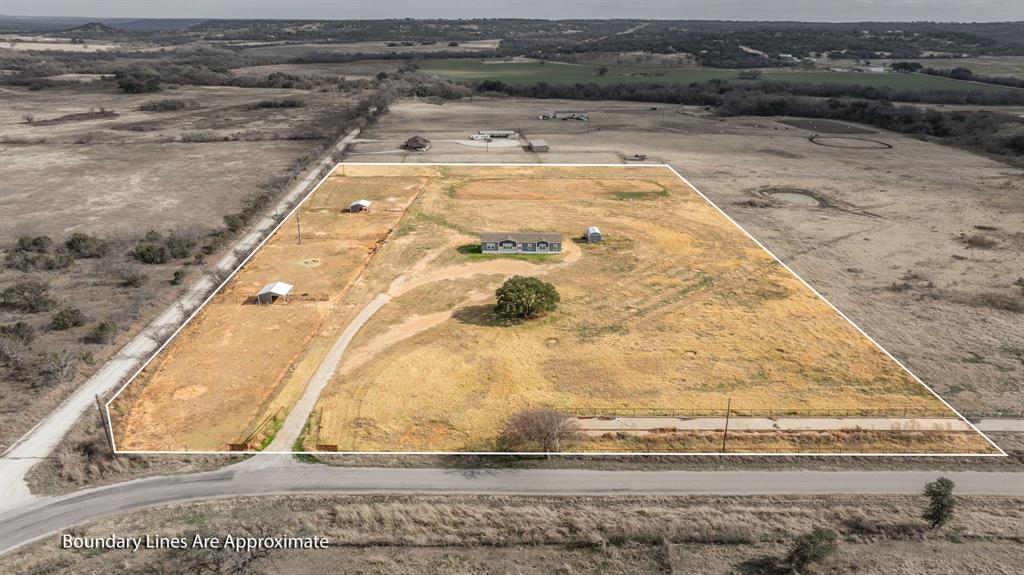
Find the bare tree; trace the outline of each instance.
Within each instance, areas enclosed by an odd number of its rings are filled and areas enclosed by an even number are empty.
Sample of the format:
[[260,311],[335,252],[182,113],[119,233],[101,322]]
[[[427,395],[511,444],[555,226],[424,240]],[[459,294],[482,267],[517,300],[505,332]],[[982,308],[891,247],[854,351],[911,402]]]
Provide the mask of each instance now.
[[504,425],[499,437],[499,442],[503,449],[529,451],[558,452],[564,444],[569,443],[580,438],[580,431],[575,420],[551,408],[524,409],[512,416]]
[[66,382],[74,377],[79,359],[77,355],[69,350],[64,350],[60,352],[46,354],[42,370],[43,373],[51,384],[58,385]]
[[16,369],[21,367],[31,352],[30,346],[21,341],[13,338],[5,337],[0,337],[0,360],[10,367]]

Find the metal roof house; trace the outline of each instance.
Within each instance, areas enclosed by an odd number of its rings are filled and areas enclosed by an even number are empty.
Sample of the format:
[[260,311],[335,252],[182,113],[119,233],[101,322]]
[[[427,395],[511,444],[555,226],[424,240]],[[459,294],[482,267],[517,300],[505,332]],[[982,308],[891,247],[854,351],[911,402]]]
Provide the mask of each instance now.
[[584,235],[588,243],[598,243],[602,241],[603,237],[601,232],[598,227],[594,226],[589,226],[586,230]]
[[562,252],[563,234],[556,232],[481,232],[480,236],[482,253],[489,254],[545,254],[558,253]]
[[371,202],[365,199],[360,199],[350,204],[348,208],[348,212],[360,212],[369,209]]
[[293,288],[293,285],[278,281],[266,285],[259,291],[256,297],[257,303],[262,304],[266,303],[271,304],[279,298],[286,300],[287,296]]

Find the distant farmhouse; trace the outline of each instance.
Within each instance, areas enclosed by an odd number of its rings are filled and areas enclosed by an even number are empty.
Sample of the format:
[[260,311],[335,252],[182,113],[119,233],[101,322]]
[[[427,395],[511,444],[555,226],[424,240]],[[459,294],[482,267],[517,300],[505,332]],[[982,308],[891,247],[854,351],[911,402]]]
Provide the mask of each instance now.
[[563,234],[556,232],[480,232],[481,251],[486,254],[503,254],[507,253],[526,254],[541,254],[560,253],[562,248]]
[[588,111],[582,110],[561,110],[543,114],[539,118],[543,120],[553,119],[568,120],[570,119],[583,121],[588,120]]
[[430,149],[430,141],[427,139],[417,135],[410,138],[405,142],[403,147],[408,151],[424,152]]
[[470,138],[474,140],[510,139],[515,139],[519,137],[515,130],[480,130],[475,134],[470,135]]

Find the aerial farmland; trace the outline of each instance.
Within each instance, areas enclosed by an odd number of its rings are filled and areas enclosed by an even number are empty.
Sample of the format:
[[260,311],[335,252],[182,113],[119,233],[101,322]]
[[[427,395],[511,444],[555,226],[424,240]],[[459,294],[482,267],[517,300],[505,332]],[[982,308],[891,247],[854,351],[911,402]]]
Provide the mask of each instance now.
[[[721,433],[697,429],[602,433],[601,419],[691,415],[802,416],[919,417],[904,430],[898,420],[859,431],[845,425],[800,431],[736,429],[728,448],[742,452],[989,452],[992,448],[942,401],[666,166],[546,166],[340,164],[165,350],[111,404],[119,448],[131,451],[207,451],[274,448],[358,452],[495,452],[503,424],[520,411],[546,407],[573,418],[583,430],[570,450],[602,452],[713,452],[721,450]],[[511,276],[539,277],[557,288],[562,300],[558,310],[529,322],[510,322],[494,314],[494,291]],[[558,232],[567,238],[558,254],[480,254],[480,231]],[[251,300],[262,285],[277,281],[296,286],[287,301],[255,306]],[[286,419],[303,418],[303,434],[285,442],[278,434]],[[580,236],[594,224],[604,231],[604,242],[589,243]],[[371,207],[353,214],[348,206],[363,198]],[[317,401],[311,409],[299,407],[301,395]]]

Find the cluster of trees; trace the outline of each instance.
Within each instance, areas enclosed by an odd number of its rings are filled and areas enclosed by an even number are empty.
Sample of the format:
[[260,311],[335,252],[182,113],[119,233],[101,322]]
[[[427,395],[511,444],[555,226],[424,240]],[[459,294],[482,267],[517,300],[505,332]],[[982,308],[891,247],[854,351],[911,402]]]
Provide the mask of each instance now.
[[751,83],[730,82],[725,80],[714,80],[686,85],[651,83],[636,83],[603,85],[591,84],[557,85],[540,82],[530,85],[515,85],[493,80],[485,80],[475,84],[476,91],[483,93],[501,93],[516,97],[591,100],[620,100],[715,106],[721,104],[727,94],[770,94],[804,96],[819,98],[857,98],[880,101],[967,105],[1024,105],[1024,91],[1005,90],[993,91],[969,90],[907,89],[841,84],[801,83],[763,80]]
[[968,68],[960,67],[949,69],[940,69],[928,67],[920,70],[922,73],[934,76],[946,77],[955,79],[979,82],[989,84],[1005,86],[1016,88],[1024,88],[1024,78],[1009,76],[976,75]]
[[552,85],[543,82],[524,86],[506,84],[499,81],[481,81],[474,86],[479,93],[500,93],[518,97],[593,100],[621,100],[711,106],[722,116],[789,116],[831,119],[863,123],[898,132],[938,138],[943,142],[973,150],[1008,156],[1024,155],[1024,137],[1013,118],[987,112],[942,111],[893,104],[891,100],[924,101],[934,100],[945,103],[1024,103],[1024,92],[1008,91],[997,92],[920,90],[912,91],[858,86],[803,84],[783,82],[763,82],[744,84],[713,80],[684,86],[670,86],[655,84],[627,84],[600,86],[594,84]]
[[786,94],[756,94],[736,92],[725,94],[717,113],[723,116],[788,116],[831,119],[861,123],[902,133],[933,137],[943,142],[972,150],[1008,156],[1024,155],[1024,135],[1017,129],[1018,123],[1012,119],[985,112],[948,112],[903,105],[895,105],[886,101],[840,98],[811,98]]

